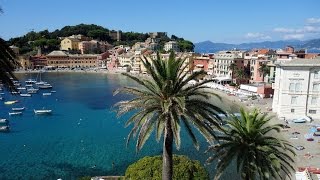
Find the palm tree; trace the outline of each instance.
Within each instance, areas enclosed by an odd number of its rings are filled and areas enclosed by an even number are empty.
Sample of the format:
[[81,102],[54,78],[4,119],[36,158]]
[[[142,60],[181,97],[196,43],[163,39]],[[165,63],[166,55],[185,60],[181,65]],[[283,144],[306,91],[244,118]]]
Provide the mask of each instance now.
[[262,76],[263,80],[264,81],[265,74],[266,76],[268,74],[269,76],[270,72],[270,67],[263,63],[264,64],[261,64],[259,68],[259,72],[261,73],[263,77]]
[[11,89],[13,88],[14,90],[14,86],[12,81],[11,78],[16,79],[13,73],[14,68],[18,66],[18,63],[15,58],[16,57],[13,51],[12,50],[1,37],[0,40],[0,80],[5,86],[6,87]]
[[178,150],[181,144],[180,133],[181,124],[183,124],[191,138],[194,145],[198,150],[199,146],[196,136],[193,131],[192,125],[209,141],[213,141],[215,136],[214,129],[220,126],[220,119],[218,114],[224,112],[219,108],[207,100],[212,96],[217,96],[208,90],[203,85],[212,80],[206,80],[196,85],[188,85],[189,82],[204,74],[204,71],[194,72],[188,76],[188,72],[183,71],[189,66],[183,63],[186,59],[176,58],[172,51],[168,60],[162,60],[158,54],[156,59],[149,62],[145,56],[142,61],[151,78],[138,78],[132,75],[124,73],[124,75],[138,83],[141,87],[125,87],[118,89],[115,93],[125,93],[135,96],[130,100],[117,103],[118,111],[118,115],[122,115],[128,112],[134,112],[130,119],[126,122],[126,126],[133,124],[133,127],[127,138],[127,144],[131,137],[137,137],[136,148],[138,152],[154,130],[158,143],[163,133],[163,156],[162,179],[168,180],[172,179],[173,171],[172,167],[173,163],[172,159],[173,139]]
[[237,67],[236,62],[235,64],[234,62],[230,64],[229,67],[229,68],[232,72],[231,76],[233,77],[231,77],[232,79],[233,80],[234,75],[236,67]]
[[269,125],[268,122],[273,117],[267,117],[267,114],[261,115],[256,109],[251,112],[245,111],[242,107],[240,110],[241,117],[231,116],[230,120],[227,121],[227,125],[221,132],[222,135],[217,138],[221,140],[217,144],[209,147],[208,151],[212,151],[214,155],[208,159],[209,163],[219,158],[217,165],[217,170],[215,178],[218,179],[226,168],[233,162],[235,162],[237,166],[237,171],[240,172],[242,179],[265,179],[276,178],[282,179],[281,176],[283,172],[286,176],[291,176],[291,171],[294,171],[292,164],[295,160],[290,156],[295,154],[292,145],[287,141],[275,137],[274,131],[279,132],[283,125],[281,124]]
[[[13,73],[12,73],[14,69],[18,64],[18,63],[15,58],[15,55],[11,48],[6,44],[6,41],[1,38],[0,39],[0,82],[2,82],[7,88],[14,89],[14,86],[12,81],[11,78],[16,79]],[[0,6],[0,14],[4,13],[3,12],[3,10]]]

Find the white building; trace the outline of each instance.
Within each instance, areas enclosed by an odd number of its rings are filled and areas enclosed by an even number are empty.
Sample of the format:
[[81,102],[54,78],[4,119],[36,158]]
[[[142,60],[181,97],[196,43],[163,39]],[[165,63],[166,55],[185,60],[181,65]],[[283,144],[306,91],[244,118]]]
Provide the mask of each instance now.
[[312,117],[314,119],[320,119],[320,59],[293,59],[293,60],[276,64],[276,75],[275,82],[273,86],[274,90],[274,94],[273,103],[272,107],[273,111],[277,113],[279,117],[283,117],[287,119],[291,119],[300,118],[306,116]]
[[169,51],[172,50],[176,52],[180,52],[179,51],[178,43],[175,41],[170,41],[166,43],[165,42],[164,49],[165,51]]

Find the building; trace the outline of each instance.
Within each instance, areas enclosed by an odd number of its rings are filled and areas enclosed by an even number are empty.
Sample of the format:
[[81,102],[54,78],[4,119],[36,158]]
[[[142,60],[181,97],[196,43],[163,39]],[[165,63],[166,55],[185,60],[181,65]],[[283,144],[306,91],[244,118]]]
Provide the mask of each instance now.
[[175,41],[168,41],[170,42],[166,42],[164,46],[164,50],[168,52],[169,51],[173,50],[175,52],[179,52],[179,47],[177,42]]
[[98,63],[97,64],[98,59],[98,55],[97,54],[79,55],[72,55],[62,51],[53,51],[47,55],[47,62],[48,66],[51,66],[57,68],[88,68],[97,67]]
[[157,38],[166,37],[167,36],[167,32],[149,32],[150,39],[151,38]]
[[231,51],[220,51],[214,55],[214,68],[213,75],[216,77],[224,77],[221,79],[232,79],[232,82],[235,83],[239,84],[244,83],[248,83],[250,77],[249,76],[249,69],[247,69],[249,65],[249,61],[245,59],[244,58],[244,52],[242,51],[237,50],[233,50]]
[[192,65],[192,70],[194,71],[198,71],[203,70],[207,72],[208,74],[209,68],[210,57],[207,55],[203,55],[201,56],[196,56],[193,58]]
[[118,31],[112,30],[113,31],[109,31],[109,35],[111,39],[117,41],[121,41],[122,31]]
[[69,51],[72,50],[78,50],[79,48],[79,44],[80,40],[79,39],[67,37],[68,38],[64,38],[61,42],[60,45],[60,49],[63,50]]
[[320,59],[294,59],[290,61],[283,62],[276,64],[276,75],[275,82],[273,85],[274,90],[273,103],[272,107],[273,111],[277,113],[279,117],[283,117],[288,119],[299,118],[305,116],[309,116],[315,119],[320,119]]

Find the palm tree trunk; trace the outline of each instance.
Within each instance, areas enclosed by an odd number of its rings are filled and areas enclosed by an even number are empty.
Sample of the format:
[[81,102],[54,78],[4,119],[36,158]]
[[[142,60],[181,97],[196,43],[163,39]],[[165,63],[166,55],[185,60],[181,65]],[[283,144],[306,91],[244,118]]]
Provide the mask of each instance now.
[[164,141],[163,148],[163,159],[162,176],[162,180],[172,180],[173,174],[173,159],[172,155],[173,143],[173,134],[170,121],[168,118],[165,125]]

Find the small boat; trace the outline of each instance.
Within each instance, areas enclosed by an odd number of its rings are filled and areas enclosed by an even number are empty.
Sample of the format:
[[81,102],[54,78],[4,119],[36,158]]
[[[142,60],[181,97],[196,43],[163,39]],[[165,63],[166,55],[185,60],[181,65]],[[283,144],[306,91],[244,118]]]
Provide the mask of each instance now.
[[37,85],[39,85],[47,84],[47,82],[43,81],[42,81],[34,83]]
[[18,102],[18,100],[14,100],[16,101],[8,101],[4,102],[4,104],[9,105],[14,104]]
[[39,85],[38,88],[41,89],[51,89],[52,87],[52,85],[48,84],[42,84],[44,85]]
[[56,93],[56,91],[52,90],[51,93]]
[[6,126],[1,126],[0,128],[0,132],[6,132],[10,131],[10,127],[8,125]]
[[31,97],[31,94],[27,93],[28,94],[20,94],[21,97]]
[[1,97],[0,96],[0,100],[3,100],[5,98]]
[[1,92],[0,95],[4,95],[6,93]]
[[10,122],[6,119],[0,119],[0,124],[8,124]]
[[52,94],[50,93],[43,93],[43,96],[50,96]]
[[320,136],[320,133],[318,132],[314,132],[313,136]]
[[314,139],[310,137],[310,138],[305,139],[308,141],[314,141]]
[[306,119],[300,118],[301,119],[297,119],[291,120],[295,123],[305,123],[306,121]]
[[37,93],[39,89],[36,89],[32,87],[32,88],[27,89],[27,91],[29,94],[33,94]]
[[18,87],[17,90],[26,90],[26,87]]
[[20,94],[20,91],[11,91],[11,94]]
[[9,112],[9,115],[22,115],[22,112]]
[[28,87],[32,87],[34,85],[30,84],[27,84],[24,86]]
[[48,109],[36,110],[34,108],[34,113],[37,114],[51,114],[52,112],[53,111]]
[[32,84],[36,83],[36,80],[32,79],[29,79],[24,82],[27,84]]
[[14,83],[14,86],[20,86],[22,84],[20,83]]
[[12,108],[12,111],[21,111],[25,110],[25,107],[22,107],[18,108]]

